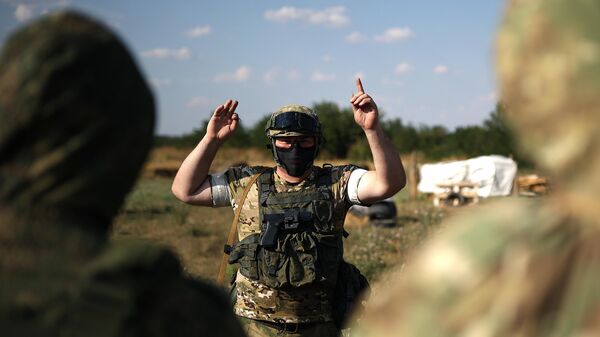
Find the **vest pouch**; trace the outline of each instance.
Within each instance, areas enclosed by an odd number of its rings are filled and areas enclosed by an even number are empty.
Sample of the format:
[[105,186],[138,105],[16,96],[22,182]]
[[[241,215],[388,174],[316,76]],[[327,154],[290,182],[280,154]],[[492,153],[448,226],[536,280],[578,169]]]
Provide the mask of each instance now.
[[334,322],[339,330],[347,326],[348,319],[353,312],[364,309],[362,301],[367,299],[370,293],[370,286],[365,276],[361,274],[357,267],[343,260],[340,262],[339,275],[335,289],[333,305],[333,316]]
[[280,288],[289,286],[294,287],[299,287],[314,282],[316,278],[317,242],[313,235],[307,232],[297,232],[295,233],[280,233],[276,246],[270,249],[259,247],[258,256],[258,270],[259,280],[266,285],[273,288]]
[[260,238],[259,234],[253,234],[248,236],[236,244],[232,249],[229,256],[228,261],[229,264],[239,263],[239,272],[246,277],[253,280],[258,280],[259,278],[257,256],[258,258],[260,245],[259,244]]
[[333,205],[330,201],[326,200],[316,200],[312,202],[313,213],[315,220],[315,225],[318,231],[322,233],[330,233],[335,230],[333,218]]
[[335,285],[337,280],[339,264],[342,259],[343,252],[341,236],[338,234],[320,234],[319,237],[318,256],[319,256],[317,268],[318,276],[319,279],[331,285]]

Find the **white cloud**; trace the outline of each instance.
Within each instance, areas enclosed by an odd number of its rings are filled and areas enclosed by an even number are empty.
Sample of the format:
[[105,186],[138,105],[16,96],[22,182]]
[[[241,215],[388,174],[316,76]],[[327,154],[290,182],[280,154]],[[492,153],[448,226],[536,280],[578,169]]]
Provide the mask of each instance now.
[[480,101],[491,102],[495,102],[498,100],[498,96],[496,92],[494,90],[486,95],[480,96],[477,99]]
[[23,4],[19,4],[16,8],[14,14],[15,18],[20,22],[22,22],[31,19],[34,15],[33,11],[33,7],[28,5]]
[[406,40],[411,38],[415,35],[410,27],[402,27],[400,28],[391,28],[386,30],[383,34],[377,35],[374,38],[376,42],[385,43],[389,43]]
[[434,73],[437,74],[443,75],[448,73],[449,71],[448,67],[445,65],[438,65],[434,67],[433,70]]
[[333,57],[331,55],[327,54],[325,55],[324,55],[322,59],[323,59],[323,62],[328,63],[332,62],[333,61]]
[[394,72],[399,75],[404,74],[411,71],[412,70],[412,66],[410,64],[406,63],[400,63],[394,68]]
[[186,33],[186,35],[193,38],[198,38],[209,34],[213,31],[210,25],[206,25],[204,26],[200,26],[189,29]]
[[172,85],[173,80],[166,78],[162,78],[164,79],[158,78],[152,78],[151,77],[150,82],[153,86],[157,88],[164,87]]
[[187,109],[188,108],[193,109],[207,108],[211,106],[211,100],[205,97],[195,96],[197,97],[192,97],[186,104]]
[[280,69],[276,67],[277,68],[272,68],[267,71],[263,74],[263,79],[267,84],[271,84],[277,80],[280,76],[281,75],[281,71]]
[[311,81],[316,82],[331,81],[335,80],[335,76],[334,74],[324,73],[319,71],[315,71],[311,76]]
[[263,81],[270,85],[277,81],[281,79],[292,81],[298,80],[301,76],[300,72],[295,69],[285,70],[280,67],[273,67],[265,72],[263,75]]
[[185,60],[191,58],[191,53],[188,48],[183,47],[179,49],[157,48],[151,50],[145,51],[142,54],[143,56],[148,58],[163,59],[168,59]]
[[287,76],[288,80],[293,81],[300,79],[301,75],[301,74],[298,70],[294,69],[288,71]]
[[220,73],[215,76],[214,81],[218,83],[235,82],[242,82],[246,81],[249,77],[251,72],[250,68],[246,66],[240,66],[235,72],[231,73]]
[[345,15],[346,8],[342,6],[329,7],[322,10],[316,10],[308,8],[298,8],[290,6],[284,6],[277,10],[267,10],[264,15],[265,18],[270,21],[281,22],[283,23],[296,21],[315,25],[319,25],[337,27],[343,26],[349,23],[350,19]]
[[345,37],[345,41],[349,43],[358,43],[365,42],[367,39],[367,37],[361,33],[356,31],[353,32],[349,34]]

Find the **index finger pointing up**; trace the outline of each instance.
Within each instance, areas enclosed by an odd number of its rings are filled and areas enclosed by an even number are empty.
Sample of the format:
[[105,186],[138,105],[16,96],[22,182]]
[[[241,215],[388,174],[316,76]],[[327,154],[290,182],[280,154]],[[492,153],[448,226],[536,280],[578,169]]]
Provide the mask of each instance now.
[[360,93],[364,93],[364,91],[361,80],[359,79],[361,78],[357,78],[356,83],[357,91]]

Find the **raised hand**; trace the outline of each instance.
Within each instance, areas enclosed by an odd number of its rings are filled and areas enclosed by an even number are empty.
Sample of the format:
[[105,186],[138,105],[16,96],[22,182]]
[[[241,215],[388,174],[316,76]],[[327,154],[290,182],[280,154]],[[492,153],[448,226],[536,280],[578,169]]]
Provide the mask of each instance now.
[[362,129],[367,130],[375,128],[378,122],[378,110],[377,106],[373,100],[369,95],[365,93],[360,78],[356,80],[357,93],[352,95],[350,99],[354,113],[354,118],[356,122]]
[[215,110],[213,116],[211,117],[207,126],[206,135],[211,138],[222,142],[231,137],[235,131],[240,117],[235,112],[239,101],[233,101],[229,98],[223,105],[219,105]]

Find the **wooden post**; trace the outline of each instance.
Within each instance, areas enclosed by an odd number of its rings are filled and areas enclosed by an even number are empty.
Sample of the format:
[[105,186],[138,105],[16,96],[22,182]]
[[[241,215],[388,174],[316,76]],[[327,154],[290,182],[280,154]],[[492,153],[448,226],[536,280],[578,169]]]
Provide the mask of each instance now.
[[[513,196],[517,196],[519,195],[519,191],[518,174],[518,165],[517,167],[517,171],[515,174],[514,181],[513,179],[512,194]],[[514,154],[510,154],[509,157],[509,158],[514,160],[513,155]]]
[[411,152],[410,160],[409,175],[408,180],[410,187],[410,201],[414,201],[416,200],[418,191],[417,190],[418,178],[418,174],[417,155],[416,151]]

